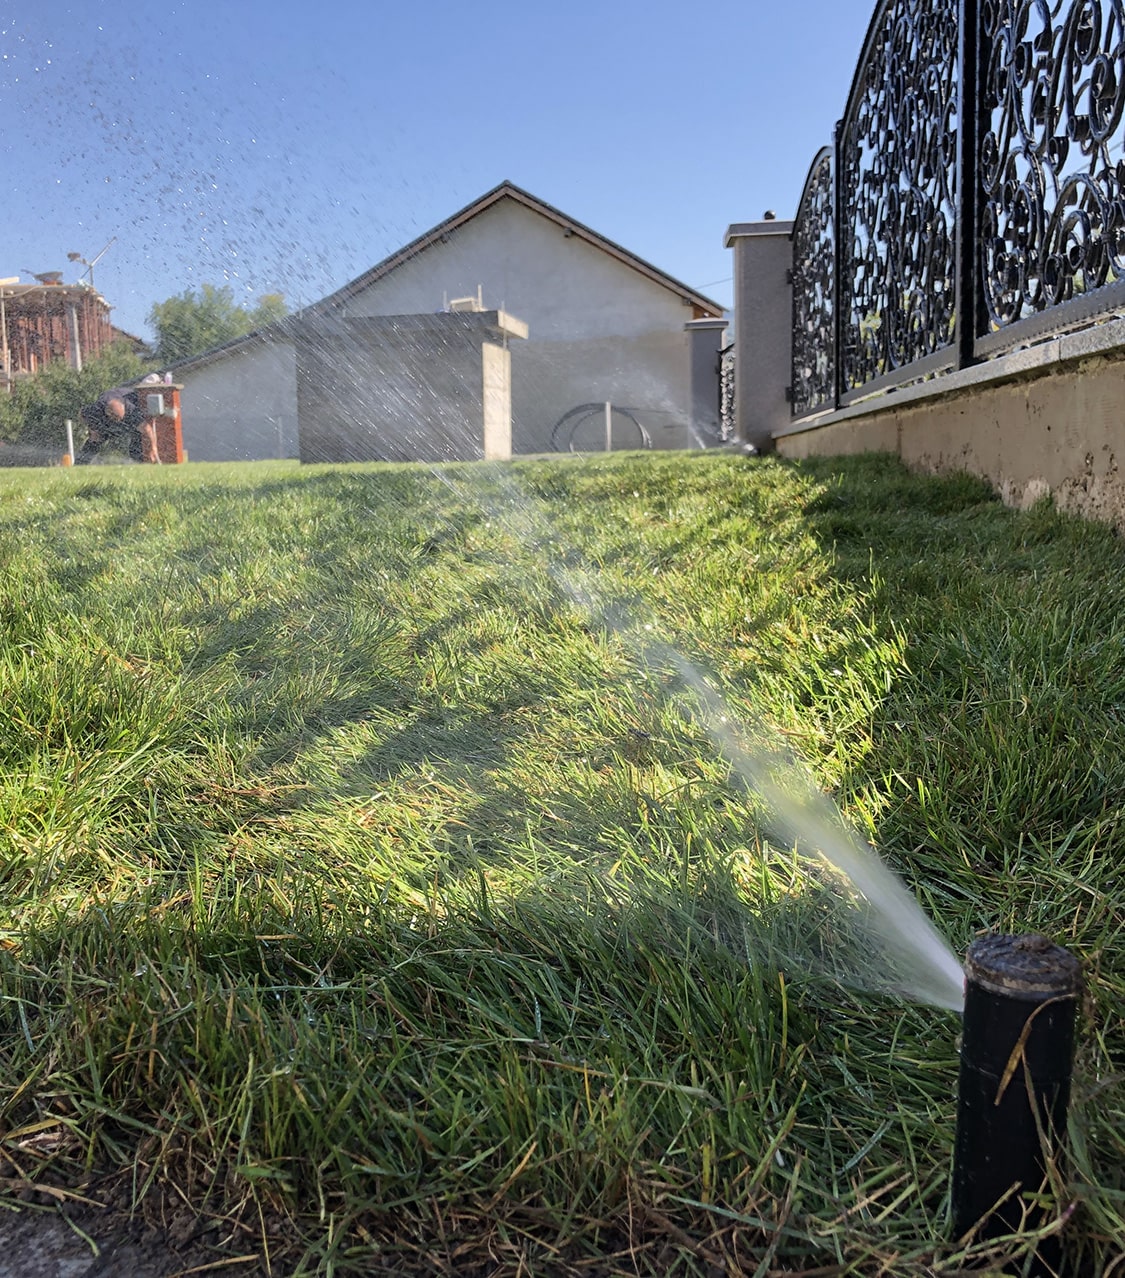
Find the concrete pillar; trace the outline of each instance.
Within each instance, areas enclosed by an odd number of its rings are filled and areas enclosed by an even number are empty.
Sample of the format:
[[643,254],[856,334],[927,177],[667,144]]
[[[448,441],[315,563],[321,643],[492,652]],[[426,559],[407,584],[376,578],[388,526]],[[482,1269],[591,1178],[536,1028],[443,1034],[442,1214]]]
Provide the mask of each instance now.
[[728,321],[720,318],[691,320],[684,325],[690,340],[691,400],[692,404],[691,425],[696,443],[700,446],[717,443],[721,435],[720,354]]
[[789,275],[792,263],[792,221],[767,220],[730,225],[723,243],[734,251],[734,270],[736,419],[738,439],[762,452],[773,449],[773,433],[790,422],[788,391],[791,379],[792,321],[792,291]]
[[486,460],[510,460],[512,435],[511,384],[511,357],[509,348],[485,341],[481,346],[482,372],[483,455]]

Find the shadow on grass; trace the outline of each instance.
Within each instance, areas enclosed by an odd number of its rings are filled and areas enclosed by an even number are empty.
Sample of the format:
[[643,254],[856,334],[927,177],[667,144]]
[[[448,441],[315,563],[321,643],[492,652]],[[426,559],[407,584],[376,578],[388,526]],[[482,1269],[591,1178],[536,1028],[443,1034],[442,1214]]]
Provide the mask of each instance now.
[[[310,631],[325,660],[305,663],[287,603],[254,604],[237,616],[223,603],[200,608],[202,662],[226,658],[240,681],[234,711],[268,780],[310,779],[309,789],[283,799],[245,794],[222,799],[235,835],[260,813],[279,818],[270,873],[258,872],[235,838],[181,893],[61,911],[1,955],[7,1121],[54,1124],[45,1167],[80,1181],[91,1165],[136,1169],[140,1197],[154,1181],[222,1214],[253,1238],[254,1212],[295,1214],[323,1253],[361,1269],[376,1243],[449,1272],[497,1253],[531,1267],[582,1261],[585,1273],[618,1247],[633,1272],[738,1272],[857,1256],[885,1270],[903,1248],[939,1251],[954,1054],[930,1014],[851,996],[833,982],[831,964],[852,951],[815,887],[787,890],[782,866],[772,891],[747,881],[748,862],[766,876],[764,859],[726,854],[751,839],[752,818],[703,766],[674,792],[652,780],[663,763],[682,765],[690,744],[642,718],[597,719],[585,741],[542,741],[538,713],[587,674],[527,659],[458,708],[443,695],[460,674],[416,663],[452,644],[464,617],[454,610],[411,633],[373,629],[357,647],[371,667],[359,692],[331,668],[348,659],[346,629]],[[863,467],[827,484],[804,514],[846,580],[863,583],[876,610],[905,630],[912,655],[934,639],[958,565],[954,521],[1006,517],[976,489],[918,497],[937,506],[924,519],[904,476],[899,511],[865,509]],[[873,712],[878,747],[844,790],[881,782],[890,758],[908,778],[949,724],[918,701],[919,688],[905,681]],[[300,480],[352,510],[351,531],[315,546],[313,569],[354,552],[371,502],[386,489],[333,473]],[[908,789],[901,808],[880,812],[878,828],[900,863],[911,864],[910,830],[954,831],[921,808],[911,814]],[[794,999],[785,978],[794,949],[812,937],[828,972]],[[416,509],[403,514],[409,553],[430,556],[464,536],[468,520],[440,541]],[[915,661],[920,680],[959,666],[957,649]],[[318,832],[328,801],[357,812],[357,821]],[[528,796],[518,786],[531,768],[550,776]],[[368,863],[351,855],[360,841],[385,853]],[[394,842],[393,809],[415,850]],[[846,643],[827,660],[847,662]],[[916,882],[934,868],[916,861]]]
[[[1125,666],[1113,655],[1125,638],[1125,549],[1110,529],[1052,511],[1049,502],[1023,513],[1004,508],[984,481],[963,474],[940,478],[911,474],[894,458],[876,455],[842,464],[806,463],[800,469],[822,480],[824,490],[807,505],[804,516],[842,581],[861,584],[882,627],[899,631],[905,642],[905,668],[872,716],[872,771],[858,770],[843,785],[845,796],[887,782],[894,795],[879,820],[880,843],[898,853],[937,844],[952,869],[968,853],[974,871],[1009,873],[1018,848],[1028,872],[1050,874],[1050,849],[1064,846],[1079,865],[1082,849],[1073,845],[1076,830],[1108,836],[1120,815],[1125,783]],[[1059,923],[1069,908],[1059,901]]]
[[1042,932],[1077,952],[1087,969],[1071,1121],[1070,1193],[1090,1215],[1076,1231],[1088,1255],[1098,1256],[1102,1238],[1119,1235],[1125,1145],[1120,1137],[1123,1090],[1117,1045],[1125,1032],[1125,909],[1119,854],[1125,827],[1125,546],[1110,527],[1056,511],[1047,499],[1026,512],[1006,509],[982,480],[962,474],[939,478],[911,474],[894,457],[871,457],[801,464],[799,471],[820,481],[822,491],[805,507],[805,517],[841,580],[861,584],[885,627],[898,629],[905,641],[905,666],[871,716],[872,750],[840,783],[840,798],[869,812],[872,837],[960,950],[979,932]]

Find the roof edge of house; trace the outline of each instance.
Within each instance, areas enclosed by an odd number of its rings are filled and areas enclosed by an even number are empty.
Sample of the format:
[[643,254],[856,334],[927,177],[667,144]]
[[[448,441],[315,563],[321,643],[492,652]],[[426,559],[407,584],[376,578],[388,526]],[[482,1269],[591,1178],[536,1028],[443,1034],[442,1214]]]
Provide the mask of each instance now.
[[725,318],[727,308],[608,238],[508,180],[504,181],[319,301],[273,323],[171,365],[172,372],[188,372],[231,354],[248,344],[275,340],[292,335],[286,330],[297,320],[337,309],[353,297],[437,243],[458,228],[504,199],[511,199],[554,222],[565,231],[580,238],[677,295],[688,305],[709,314],[702,317]]
[[173,372],[189,372],[234,353],[245,346],[264,343],[275,339],[291,337],[290,329],[294,320],[305,312],[301,311],[244,334],[197,354],[171,363],[166,367]]
[[472,219],[504,199],[509,198],[556,223],[564,230],[584,240],[681,297],[685,302],[720,317],[725,313],[723,306],[627,249],[508,180],[504,181],[321,300],[309,309],[335,308],[435,244]]

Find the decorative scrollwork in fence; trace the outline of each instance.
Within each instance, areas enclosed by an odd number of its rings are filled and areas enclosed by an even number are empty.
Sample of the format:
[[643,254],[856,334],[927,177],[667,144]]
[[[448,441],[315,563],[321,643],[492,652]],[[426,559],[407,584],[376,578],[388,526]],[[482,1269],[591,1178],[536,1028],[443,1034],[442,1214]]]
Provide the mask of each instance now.
[[792,231],[793,256],[792,281],[793,296],[791,401],[794,416],[803,416],[835,401],[834,226],[833,170],[831,150],[825,147],[814,159],[807,178]]
[[[834,180],[821,153],[814,162],[794,227],[793,412],[797,416],[973,361],[1003,353],[1023,341],[1077,323],[1096,322],[1120,310],[1125,293],[1125,0],[878,0],[836,143]],[[833,331],[830,306],[833,269],[839,311]],[[961,67],[962,47],[977,51],[972,65]],[[958,31],[962,13],[976,22],[972,31]],[[828,387],[835,358],[835,399]]]
[[954,336],[956,263],[955,248],[959,57],[958,0],[884,0],[877,10],[861,57],[839,140],[842,198],[839,240],[843,320],[842,381],[845,393],[951,346]]
[[735,348],[733,343],[721,349],[719,359],[720,403],[720,433],[723,443],[735,439],[737,426],[736,419],[736,385]]
[[1118,0],[983,0],[980,11],[982,132],[979,157],[981,270],[985,302],[992,327],[1000,327],[1101,287],[1125,275],[1125,160],[1122,156],[1122,119],[1125,108],[1125,6]]

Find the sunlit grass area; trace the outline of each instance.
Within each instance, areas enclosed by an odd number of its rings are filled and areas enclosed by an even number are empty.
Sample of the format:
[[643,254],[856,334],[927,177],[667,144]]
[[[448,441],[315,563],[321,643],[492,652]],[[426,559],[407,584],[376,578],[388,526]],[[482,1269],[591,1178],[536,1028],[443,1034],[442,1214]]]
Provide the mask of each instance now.
[[103,1201],[192,1240],[238,1273],[661,1274],[955,1274],[967,1263],[947,1224],[959,1019],[864,989],[862,969],[842,970],[827,882],[770,830],[769,812],[729,768],[664,656],[675,651],[723,698],[731,732],[790,751],[896,869],[960,952],[979,930],[1044,931],[1087,963],[1069,1157],[1051,1190],[1081,1264],[1109,1273],[1125,1235],[1125,1089],[1122,843],[1125,805],[1125,550],[1109,530],[1052,512],[1005,510],[977,480],[914,478],[885,457],[796,466],[719,454],[639,455],[484,466],[299,468],[291,463],[0,473],[0,876],[0,1192],[23,1210]]

